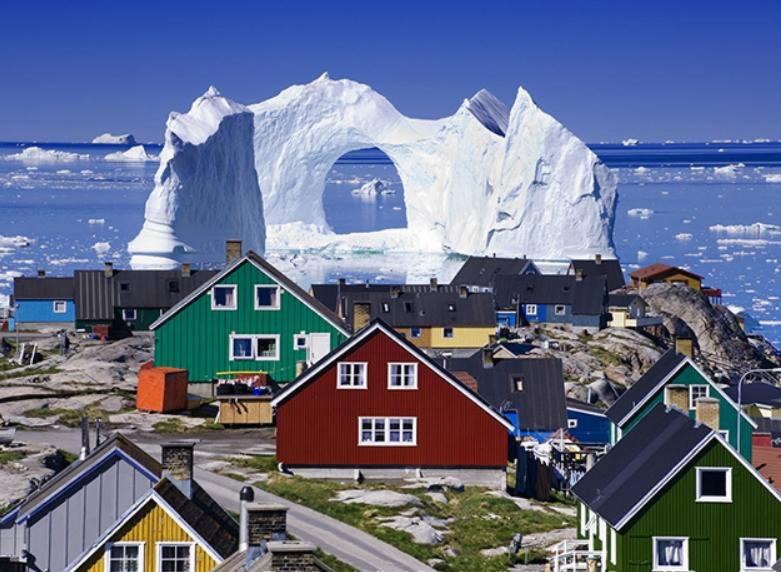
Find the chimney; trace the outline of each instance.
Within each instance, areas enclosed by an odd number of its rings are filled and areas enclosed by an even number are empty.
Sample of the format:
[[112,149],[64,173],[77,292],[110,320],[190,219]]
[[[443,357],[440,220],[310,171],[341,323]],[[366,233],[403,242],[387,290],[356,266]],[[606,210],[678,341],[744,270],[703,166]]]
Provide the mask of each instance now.
[[400,294],[401,294],[401,290],[399,286],[392,286],[390,289],[390,298],[395,299],[399,298]]
[[468,288],[467,286],[459,286],[458,293],[459,291],[459,298],[463,299],[467,298],[469,293]]
[[230,264],[235,261],[242,257],[242,240],[230,239],[226,241],[226,264]]
[[430,290],[436,292],[438,289],[438,281],[436,277],[431,277],[430,280]]
[[482,350],[482,362],[483,368],[492,368],[494,364],[493,351],[491,348],[485,347]]
[[182,277],[190,277],[191,275],[191,267],[190,263],[182,263],[181,266],[181,273]]
[[595,263],[599,265],[600,264],[602,263],[602,255],[598,253],[596,253],[594,259],[595,257]]
[[696,408],[696,421],[705,425],[718,432],[719,428],[720,404],[718,399],[706,397],[703,397],[696,400],[695,406]]
[[271,565],[270,570],[273,572],[316,572],[321,569],[315,565],[314,554],[316,547],[312,544],[300,541],[290,541],[286,542],[269,542],[267,547],[271,555]]
[[173,442],[165,443],[161,445],[162,453],[162,472],[163,476],[168,478],[190,499],[192,495],[193,465],[194,441],[175,441]]
[[583,274],[582,269],[576,269],[575,276],[576,281],[579,282],[583,280]]
[[666,406],[673,406],[684,412],[689,411],[689,388],[685,385],[669,385],[665,387],[664,401]]
[[249,548],[248,525],[248,519],[249,515],[248,510],[248,504],[254,502],[254,490],[248,486],[243,486],[240,492],[240,517],[239,540],[239,551],[245,551]]
[[43,269],[39,269],[37,272],[37,277],[40,278],[44,278],[46,275],[46,271]]
[[278,541],[286,539],[286,516],[288,508],[280,504],[271,504],[247,503],[245,508],[247,514],[246,541],[249,547],[260,546],[271,541]]
[[346,286],[346,279],[344,278],[339,278],[338,280],[338,284],[339,288]]
[[114,274],[113,266],[112,262],[108,261],[104,262],[104,276],[107,278],[112,278]]

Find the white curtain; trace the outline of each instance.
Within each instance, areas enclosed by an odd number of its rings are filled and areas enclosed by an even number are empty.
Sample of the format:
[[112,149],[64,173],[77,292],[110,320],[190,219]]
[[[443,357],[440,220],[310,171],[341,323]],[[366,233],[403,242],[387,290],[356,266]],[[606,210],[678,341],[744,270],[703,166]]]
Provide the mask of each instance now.
[[683,564],[683,541],[679,540],[660,540],[658,548],[658,564],[666,566],[674,566]]
[[746,542],[745,552],[746,560],[746,565],[754,567],[768,567],[772,564],[770,561],[770,544],[768,543]]

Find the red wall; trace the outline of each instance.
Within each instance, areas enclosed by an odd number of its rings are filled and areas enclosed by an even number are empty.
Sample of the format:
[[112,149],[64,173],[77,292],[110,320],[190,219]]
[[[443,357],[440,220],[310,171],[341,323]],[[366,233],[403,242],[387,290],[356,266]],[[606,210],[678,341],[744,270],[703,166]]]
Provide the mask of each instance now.
[[[505,467],[507,458],[508,430],[483,409],[381,331],[375,331],[364,342],[336,361],[368,361],[368,389],[343,390],[336,387],[336,362],[277,407],[277,455],[279,460],[290,466],[372,466],[435,467]],[[358,446],[358,418],[364,416],[417,416],[417,446]],[[387,363],[392,362],[418,362],[418,390],[388,390],[387,385]]]

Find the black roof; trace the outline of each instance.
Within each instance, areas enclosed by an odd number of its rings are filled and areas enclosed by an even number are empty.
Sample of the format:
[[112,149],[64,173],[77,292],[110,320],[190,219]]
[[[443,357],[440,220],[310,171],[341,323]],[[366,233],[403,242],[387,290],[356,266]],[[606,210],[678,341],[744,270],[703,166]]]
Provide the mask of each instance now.
[[197,482],[193,481],[191,485],[192,489],[191,497],[185,496],[175,484],[164,477],[155,487],[155,491],[222,557],[226,558],[235,552],[238,548],[239,527],[237,523],[209,494],[205,492]]
[[599,262],[595,259],[588,259],[584,260],[571,260],[570,269],[573,274],[578,271],[585,277],[601,275],[606,277],[608,290],[610,291],[621,288],[625,286],[625,278],[620,263],[617,259],[601,259]]
[[[499,411],[513,410],[517,411],[520,430],[552,431],[566,426],[567,421],[562,363],[558,358],[516,358],[493,360],[493,367],[484,367],[482,350],[466,358],[449,358],[445,364],[451,372],[462,371],[467,372],[478,381],[478,394]],[[520,377],[523,382],[523,391],[516,391],[514,380]]]
[[[777,407],[781,407],[781,388],[766,382],[755,382],[751,383],[743,383],[741,393],[741,405],[759,404],[770,405]],[[738,387],[734,385],[725,389],[725,392],[736,404],[738,400]]]
[[72,277],[18,277],[14,279],[14,291],[13,295],[15,300],[54,300],[58,299],[71,300],[74,298],[74,282]]
[[339,307],[339,290],[340,288],[338,284],[312,284],[310,288],[311,294],[312,296],[332,312],[337,312]]
[[618,292],[608,294],[608,305],[611,307],[622,307],[620,308],[628,307],[637,300],[639,300],[644,303],[641,297],[637,294],[633,293]]
[[704,425],[695,423],[688,415],[674,408],[669,408],[659,403],[652,410],[576,483],[572,491],[581,501],[598,514],[614,528],[662,481],[685,459],[688,454],[712,434],[711,429]]
[[579,409],[585,411],[604,416],[606,411],[592,404],[586,403],[576,399],[567,397],[566,400],[566,406],[569,408]]
[[607,299],[606,278],[601,275],[586,277],[580,280],[571,275],[542,275],[528,274],[517,276],[500,275],[496,277],[494,285],[495,300],[497,308],[515,308],[517,304],[556,304],[571,305],[573,314],[584,315],[600,315],[604,313]]
[[[337,297],[336,308],[340,308],[348,325],[353,323],[354,304],[368,304],[370,319],[381,319],[392,327],[495,327],[496,321],[492,294],[486,293],[469,293],[455,286],[441,285],[434,287],[430,285],[374,285],[353,284],[337,286]],[[314,284],[311,289],[315,297],[324,305],[333,304],[333,289]]]
[[77,270],[74,274],[74,284],[77,319],[84,320],[111,320],[114,316],[114,308],[170,308],[217,274],[215,270],[192,270],[189,276],[184,276],[180,270],[114,270],[109,278],[103,270]]
[[781,433],[781,418],[774,418],[757,417],[753,418],[757,425],[757,429],[754,430],[754,433]]
[[530,270],[537,274],[536,267],[531,260],[524,258],[507,258],[471,256],[465,262],[451,281],[451,285],[461,285],[485,287],[492,287],[496,276],[501,275],[519,275]]
[[618,400],[606,411],[607,417],[616,424],[623,420],[635,407],[641,401],[672,371],[686,358],[671,349],[661,356],[657,362],[642,376],[620,396]]

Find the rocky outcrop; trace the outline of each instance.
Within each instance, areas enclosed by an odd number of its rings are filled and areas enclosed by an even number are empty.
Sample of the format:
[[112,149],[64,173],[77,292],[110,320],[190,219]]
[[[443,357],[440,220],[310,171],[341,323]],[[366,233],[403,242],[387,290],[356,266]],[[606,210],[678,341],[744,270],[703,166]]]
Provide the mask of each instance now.
[[763,352],[747,338],[734,315],[726,308],[712,305],[702,293],[681,284],[660,283],[651,285],[639,292],[652,313],[660,315],[665,319],[665,326],[672,334],[675,320],[683,322],[694,334],[704,362],[715,372],[721,372],[732,377],[753,368],[768,367],[779,363],[779,354],[766,347]]

